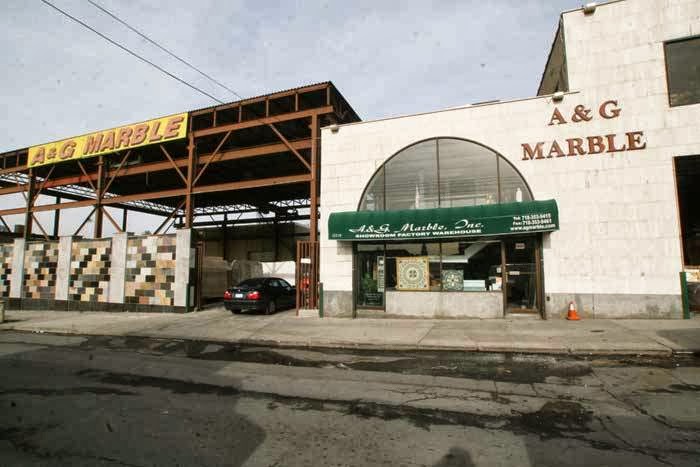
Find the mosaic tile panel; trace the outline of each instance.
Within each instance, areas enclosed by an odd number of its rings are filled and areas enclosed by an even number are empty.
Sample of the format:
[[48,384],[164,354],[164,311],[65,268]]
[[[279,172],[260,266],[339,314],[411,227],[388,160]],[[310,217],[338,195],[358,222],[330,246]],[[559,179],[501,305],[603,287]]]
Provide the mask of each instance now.
[[0,297],[5,298],[9,297],[12,268],[13,244],[0,244]]
[[58,257],[58,242],[27,243],[24,260],[24,281],[23,294],[25,298],[40,299],[54,299],[56,286],[56,272]]
[[111,260],[111,240],[85,240],[83,241],[73,241],[71,249],[71,257],[68,296],[69,300],[92,302],[109,302],[109,287]]
[[171,235],[130,238],[127,245],[125,292],[125,303],[172,306],[174,302],[175,268],[176,258],[176,235]]

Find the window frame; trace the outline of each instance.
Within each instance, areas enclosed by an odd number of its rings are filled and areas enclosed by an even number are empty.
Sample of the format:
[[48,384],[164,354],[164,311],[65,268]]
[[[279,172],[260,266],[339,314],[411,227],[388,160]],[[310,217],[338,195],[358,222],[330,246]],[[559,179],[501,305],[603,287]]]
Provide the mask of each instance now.
[[519,177],[527,191],[530,199],[536,199],[529,184],[518,168],[509,160],[500,153],[491,147],[470,139],[451,136],[435,136],[413,142],[401,148],[384,161],[372,174],[364,188],[360,197],[357,203],[357,211],[361,211],[368,191],[380,171],[384,171],[383,176],[384,180],[382,192],[383,192],[383,198],[384,210],[386,210],[387,199],[386,198],[386,167],[389,162],[401,154],[412,146],[431,141],[435,141],[436,151],[435,155],[437,171],[438,195],[438,206],[442,201],[440,190],[440,171],[439,144],[440,140],[453,140],[465,142],[480,146],[485,149],[495,154],[498,182],[498,202],[500,203],[502,198],[501,167],[502,162],[508,164]]
[[669,108],[684,107],[690,105],[696,105],[700,104],[700,101],[686,104],[682,104],[674,105],[671,102],[670,78],[668,46],[675,43],[690,41],[695,40],[700,40],[700,33],[695,35],[687,36],[681,38],[677,38],[663,41],[663,48],[664,60],[665,74],[667,94],[667,101]]

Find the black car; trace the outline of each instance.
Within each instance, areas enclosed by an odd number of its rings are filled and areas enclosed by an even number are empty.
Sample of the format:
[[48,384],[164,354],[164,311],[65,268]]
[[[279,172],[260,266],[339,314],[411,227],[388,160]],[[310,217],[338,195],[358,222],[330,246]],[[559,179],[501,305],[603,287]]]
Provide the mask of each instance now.
[[224,294],[224,302],[225,308],[235,314],[245,311],[251,310],[264,312],[269,315],[280,309],[293,308],[296,304],[296,297],[295,288],[283,279],[274,277],[260,277],[247,279],[239,283],[237,286],[227,289]]

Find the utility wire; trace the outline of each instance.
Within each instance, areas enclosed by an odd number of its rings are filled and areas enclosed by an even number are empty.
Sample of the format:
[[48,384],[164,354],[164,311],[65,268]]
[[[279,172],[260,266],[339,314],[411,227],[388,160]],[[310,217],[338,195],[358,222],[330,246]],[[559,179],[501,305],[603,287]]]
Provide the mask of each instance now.
[[214,78],[208,74],[202,71],[195,66],[158,43],[145,34],[129,24],[116,15],[92,0],[88,0],[89,3],[126,27],[150,43],[193,70],[225,90],[231,93],[239,99],[245,99],[234,90]]
[[221,104],[225,103],[224,102],[203,90],[168,71],[156,64],[131,50],[125,46],[119,43],[82,21],[59,8],[47,0],[40,0],[45,4],[50,7],[96,34],[112,44],[145,63],[155,68],[175,80]]

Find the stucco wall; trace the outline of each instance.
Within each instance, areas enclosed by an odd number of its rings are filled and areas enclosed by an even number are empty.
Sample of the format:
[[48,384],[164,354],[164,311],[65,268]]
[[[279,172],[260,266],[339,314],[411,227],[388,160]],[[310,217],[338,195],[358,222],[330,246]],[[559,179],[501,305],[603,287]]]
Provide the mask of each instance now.
[[[680,292],[678,274],[682,266],[672,157],[700,153],[700,105],[669,108],[666,86],[663,41],[700,33],[700,1],[645,0],[620,2],[599,6],[592,16],[577,10],[563,15],[570,89],[563,101],[555,104],[549,96],[341,126],[336,134],[325,128],[322,132],[323,163],[321,171],[321,277],[326,291],[350,291],[352,287],[352,260],[350,243],[328,240],[327,223],[331,212],[356,210],[363,190],[377,168],[394,153],[419,140],[436,137],[454,137],[474,140],[499,152],[519,170],[532,189],[535,199],[556,199],[559,207],[560,230],[544,236],[545,295],[564,297],[580,294],[638,297],[626,300],[616,313],[607,308],[605,317],[645,315],[650,295],[671,296],[659,316],[672,316]],[[523,160],[523,143],[543,142],[547,152],[552,141],[612,134],[623,135],[632,131],[643,131],[646,149],[593,155]],[[606,119],[597,114],[600,104],[612,98],[622,110],[618,118]],[[570,118],[578,104],[591,111],[591,121],[572,122]],[[564,116],[568,123],[548,126],[555,108]],[[595,315],[595,309],[583,310]]]

